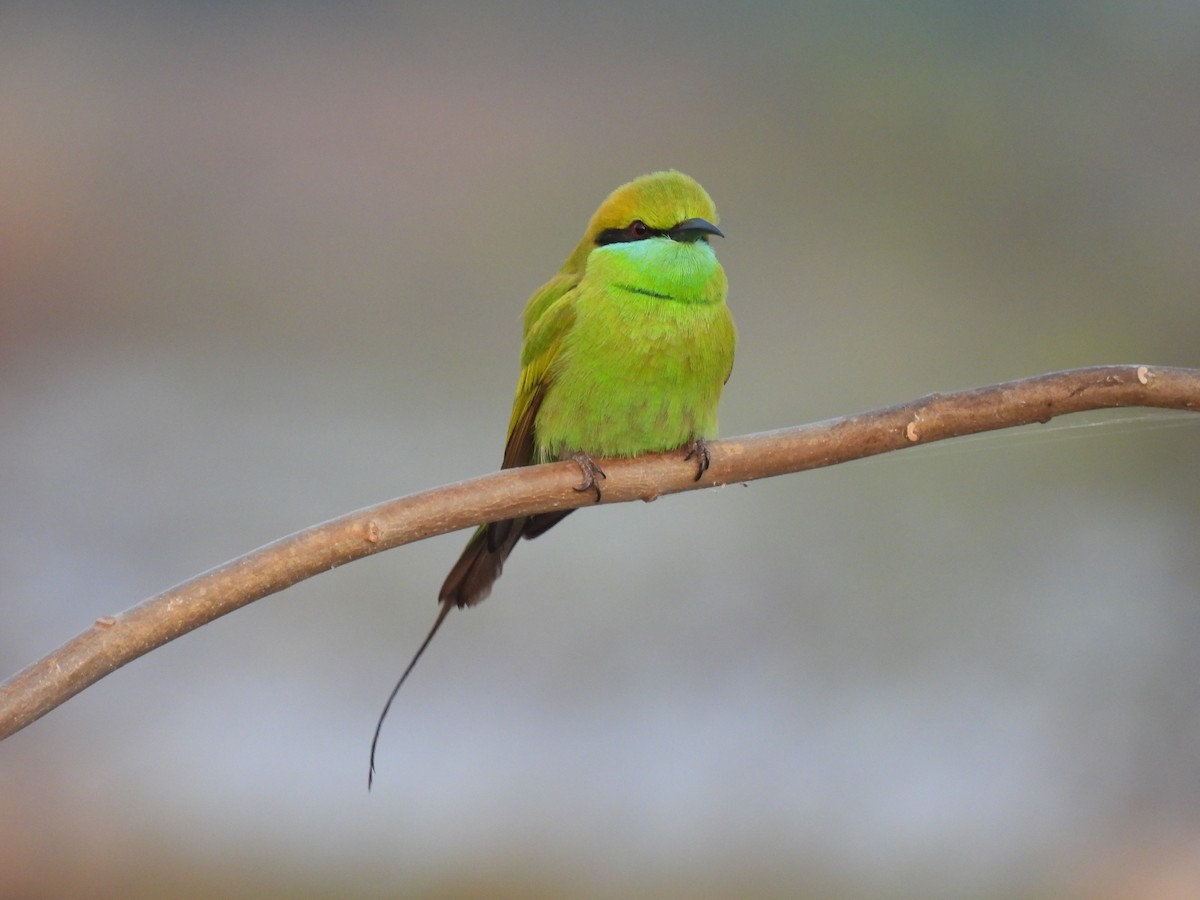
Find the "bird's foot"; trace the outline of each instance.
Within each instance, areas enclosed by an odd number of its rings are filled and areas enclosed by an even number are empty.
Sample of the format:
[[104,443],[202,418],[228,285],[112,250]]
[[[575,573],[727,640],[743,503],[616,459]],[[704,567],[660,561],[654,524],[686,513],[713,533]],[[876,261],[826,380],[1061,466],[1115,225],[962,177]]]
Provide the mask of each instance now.
[[597,479],[606,479],[606,475],[595,461],[588,454],[581,452],[575,452],[571,457],[580,467],[584,479],[581,485],[577,486],[575,490],[580,493],[594,490],[596,495],[596,503],[601,500],[601,491]]
[[695,437],[686,446],[688,450],[684,460],[696,459],[698,463],[698,470],[694,480],[698,482],[710,466],[710,454],[706,440],[701,437]]

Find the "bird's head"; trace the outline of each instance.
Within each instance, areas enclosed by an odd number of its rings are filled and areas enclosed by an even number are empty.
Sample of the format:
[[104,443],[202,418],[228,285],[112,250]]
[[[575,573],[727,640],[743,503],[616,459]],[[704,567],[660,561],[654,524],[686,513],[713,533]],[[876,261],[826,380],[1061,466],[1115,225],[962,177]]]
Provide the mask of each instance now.
[[681,172],[670,170],[645,175],[619,187],[606,198],[592,218],[583,239],[564,267],[581,272],[588,256],[595,248],[614,244],[656,239],[667,239],[683,243],[706,241],[710,235],[724,236],[716,224],[718,218],[713,201],[700,184]]

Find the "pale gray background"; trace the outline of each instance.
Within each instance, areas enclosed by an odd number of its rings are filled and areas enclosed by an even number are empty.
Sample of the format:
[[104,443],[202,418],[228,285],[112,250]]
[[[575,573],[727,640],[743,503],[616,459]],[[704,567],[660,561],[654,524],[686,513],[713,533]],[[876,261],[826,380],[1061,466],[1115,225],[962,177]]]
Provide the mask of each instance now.
[[[516,377],[522,303],[572,249],[594,207],[618,183],[668,165],[696,176],[716,199],[728,239],[718,243],[742,340],[722,409],[723,434],[769,429],[1060,368],[1109,362],[1200,365],[1200,9],[1193,3],[691,3],[668,4],[383,4],[5,4],[0,20],[0,666],[11,673],[105,615],[273,538],[364,505],[495,469]],[[436,614],[435,593],[465,538],[454,534],[360,562],[263,601],[138,660],[0,746],[0,894],[44,895],[769,896],[1161,897],[1172,883],[1200,892],[1200,426],[1168,416],[1121,412],[1088,419],[1117,424],[1001,435],[738,487],[580,513],[542,540],[520,546],[491,601],[451,619],[394,708],[383,738],[376,790],[365,793],[368,738],[388,689]]]

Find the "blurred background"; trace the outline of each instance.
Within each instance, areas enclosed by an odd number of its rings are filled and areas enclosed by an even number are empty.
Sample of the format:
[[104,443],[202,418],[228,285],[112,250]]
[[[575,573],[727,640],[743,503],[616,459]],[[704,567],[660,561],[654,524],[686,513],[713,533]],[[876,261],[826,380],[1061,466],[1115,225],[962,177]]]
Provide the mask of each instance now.
[[[634,175],[671,166],[697,177],[717,201],[740,345],[721,411],[725,436],[782,427],[1056,369],[1112,362],[1200,366],[1200,14],[1196,3],[690,3],[683,4],[229,3],[4,4],[0,25],[0,675],[20,669],[94,621],[274,538],[362,506],[496,469],[516,379],[523,301],[561,264],[604,195]],[[366,793],[367,746],[383,700],[436,614],[436,592],[466,537],[450,534],[344,567],[250,606],[122,668],[0,746],[0,894],[7,896],[500,896],[1179,897],[1200,895],[1200,419],[1119,410],[752,484],[584,512],[516,553],[488,603],[452,617],[395,704],[382,736],[376,789]]]

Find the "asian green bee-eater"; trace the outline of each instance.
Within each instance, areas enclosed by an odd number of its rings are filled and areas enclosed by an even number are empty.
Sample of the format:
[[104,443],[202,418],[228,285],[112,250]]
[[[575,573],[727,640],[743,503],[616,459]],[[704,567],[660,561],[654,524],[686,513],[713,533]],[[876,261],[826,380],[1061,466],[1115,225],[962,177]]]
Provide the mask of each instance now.
[[[521,367],[502,465],[506,468],[576,458],[585,476],[581,490],[601,491],[595,480],[604,476],[592,458],[627,457],[685,447],[698,461],[698,480],[709,464],[705,440],[716,436],[718,401],[733,364],[736,333],[726,301],[727,280],[707,238],[721,235],[713,200],[695,180],[675,170],[644,175],[612,191],[592,218],[582,239],[558,273],[532,296],[525,309]],[[538,537],[568,514],[569,509],[483,525],[475,532],[439,591],[440,614],[384,706],[374,739],[394,697],[452,607],[472,606],[486,598],[518,539]]]

